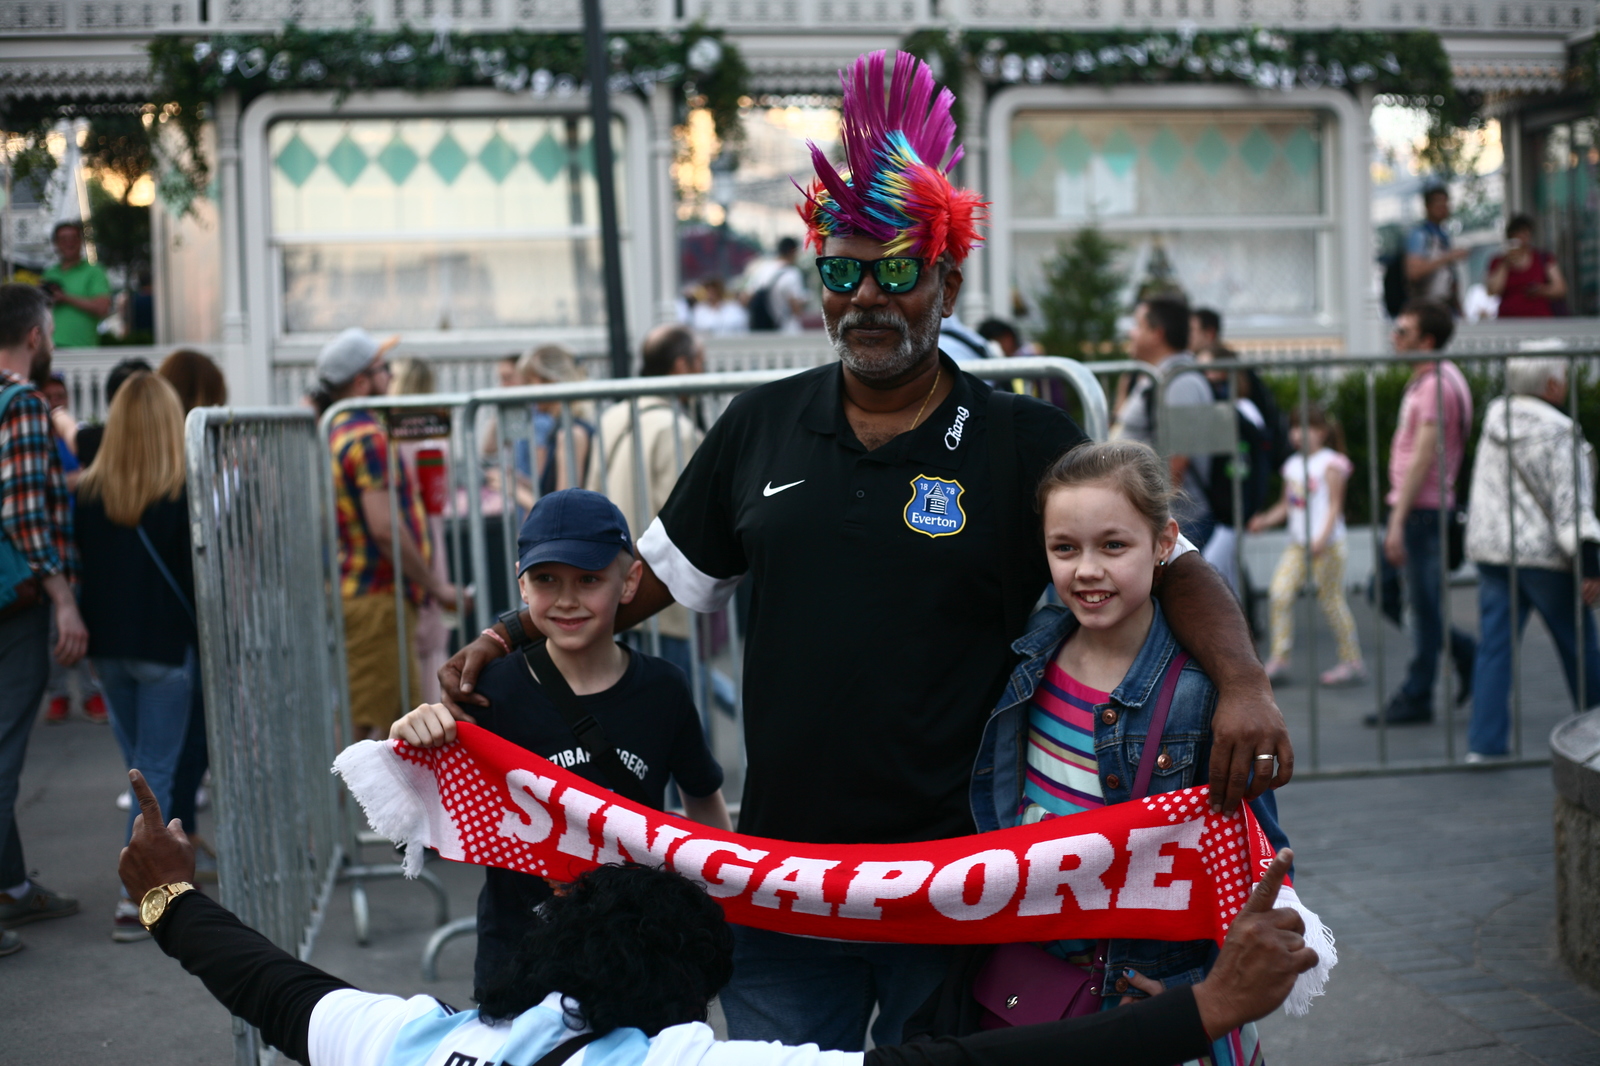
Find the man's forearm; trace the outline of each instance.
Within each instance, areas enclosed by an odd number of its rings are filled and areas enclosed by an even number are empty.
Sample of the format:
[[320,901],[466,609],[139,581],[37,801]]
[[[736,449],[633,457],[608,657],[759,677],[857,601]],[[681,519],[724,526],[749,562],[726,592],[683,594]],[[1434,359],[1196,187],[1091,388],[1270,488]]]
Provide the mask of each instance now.
[[1436,449],[1437,423],[1423,425],[1417,434],[1416,447],[1396,496],[1391,512],[1395,521],[1403,521],[1410,511],[1431,467],[1437,463]]
[[43,577],[42,582],[44,590],[54,604],[58,606],[68,605],[75,606],[76,600],[69,583],[62,573],[58,572]]
[[1158,593],[1164,617],[1177,640],[1221,690],[1235,685],[1256,683],[1270,687],[1256,655],[1249,629],[1238,603],[1219,574],[1196,552],[1189,552],[1167,565]]

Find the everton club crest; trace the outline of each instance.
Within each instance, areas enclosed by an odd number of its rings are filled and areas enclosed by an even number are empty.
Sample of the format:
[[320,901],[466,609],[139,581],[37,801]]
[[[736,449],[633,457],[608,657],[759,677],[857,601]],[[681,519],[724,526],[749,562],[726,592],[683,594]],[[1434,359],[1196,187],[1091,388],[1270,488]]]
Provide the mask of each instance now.
[[905,508],[904,519],[910,529],[934,538],[956,534],[964,528],[966,516],[960,505],[960,498],[965,489],[957,481],[923,475],[919,475],[911,480],[912,495]]

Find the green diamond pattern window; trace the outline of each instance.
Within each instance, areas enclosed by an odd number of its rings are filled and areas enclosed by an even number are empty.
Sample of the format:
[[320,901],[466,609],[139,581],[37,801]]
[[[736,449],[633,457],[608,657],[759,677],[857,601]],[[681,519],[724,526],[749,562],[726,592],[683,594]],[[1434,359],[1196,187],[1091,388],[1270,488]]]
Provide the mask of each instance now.
[[446,131],[429,154],[428,159],[431,166],[446,185],[453,184],[470,161],[468,155],[451,133]]
[[404,184],[420,161],[419,156],[397,133],[377,156],[377,163],[397,186]]
[[[271,239],[279,251],[279,329],[286,334],[334,332],[353,320],[409,333],[603,325],[604,307],[598,240],[598,192],[593,173],[591,125],[586,116],[534,116],[494,118],[444,117],[284,120],[268,128]],[[618,196],[624,242],[628,242],[627,130],[620,118],[613,125]]]
[[347,133],[336,145],[325,161],[330,169],[346,187],[353,186],[368,165],[369,158]]
[[299,136],[295,135],[276,153],[275,162],[278,169],[296,187],[303,186],[319,163],[318,157]]
[[497,184],[503,183],[519,161],[519,155],[501,135],[497,132],[478,154],[478,162]]
[[1328,247],[1335,237],[1322,153],[1331,117],[1311,110],[1063,110],[1023,110],[1012,117],[1007,148],[1009,194],[995,224],[1008,227],[1014,288],[1025,304],[1036,307],[1045,264],[1061,241],[1092,220],[1123,246],[1121,266],[1136,283],[1162,255],[1192,300],[1218,308],[1233,321],[1291,323],[1300,328],[1327,327],[1332,308],[1340,306],[1331,286],[1338,273]]

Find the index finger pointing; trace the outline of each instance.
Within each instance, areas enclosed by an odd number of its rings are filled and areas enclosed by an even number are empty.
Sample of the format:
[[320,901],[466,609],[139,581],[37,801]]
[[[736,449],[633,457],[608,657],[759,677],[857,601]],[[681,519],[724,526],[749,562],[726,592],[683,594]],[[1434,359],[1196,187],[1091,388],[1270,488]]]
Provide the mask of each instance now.
[[129,778],[146,825],[154,827],[164,824],[159,803],[138,769],[129,770]]
[[1262,913],[1273,910],[1277,896],[1293,860],[1292,849],[1285,848],[1278,852],[1243,908],[1243,912],[1255,912]]

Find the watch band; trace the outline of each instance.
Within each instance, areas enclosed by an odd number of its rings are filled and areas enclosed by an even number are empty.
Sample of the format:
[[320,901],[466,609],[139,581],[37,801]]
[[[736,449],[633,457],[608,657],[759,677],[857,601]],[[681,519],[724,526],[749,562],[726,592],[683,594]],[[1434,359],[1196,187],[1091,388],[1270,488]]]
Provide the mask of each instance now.
[[529,642],[524,628],[520,620],[520,608],[514,608],[499,615],[497,621],[505,628],[513,651]]

